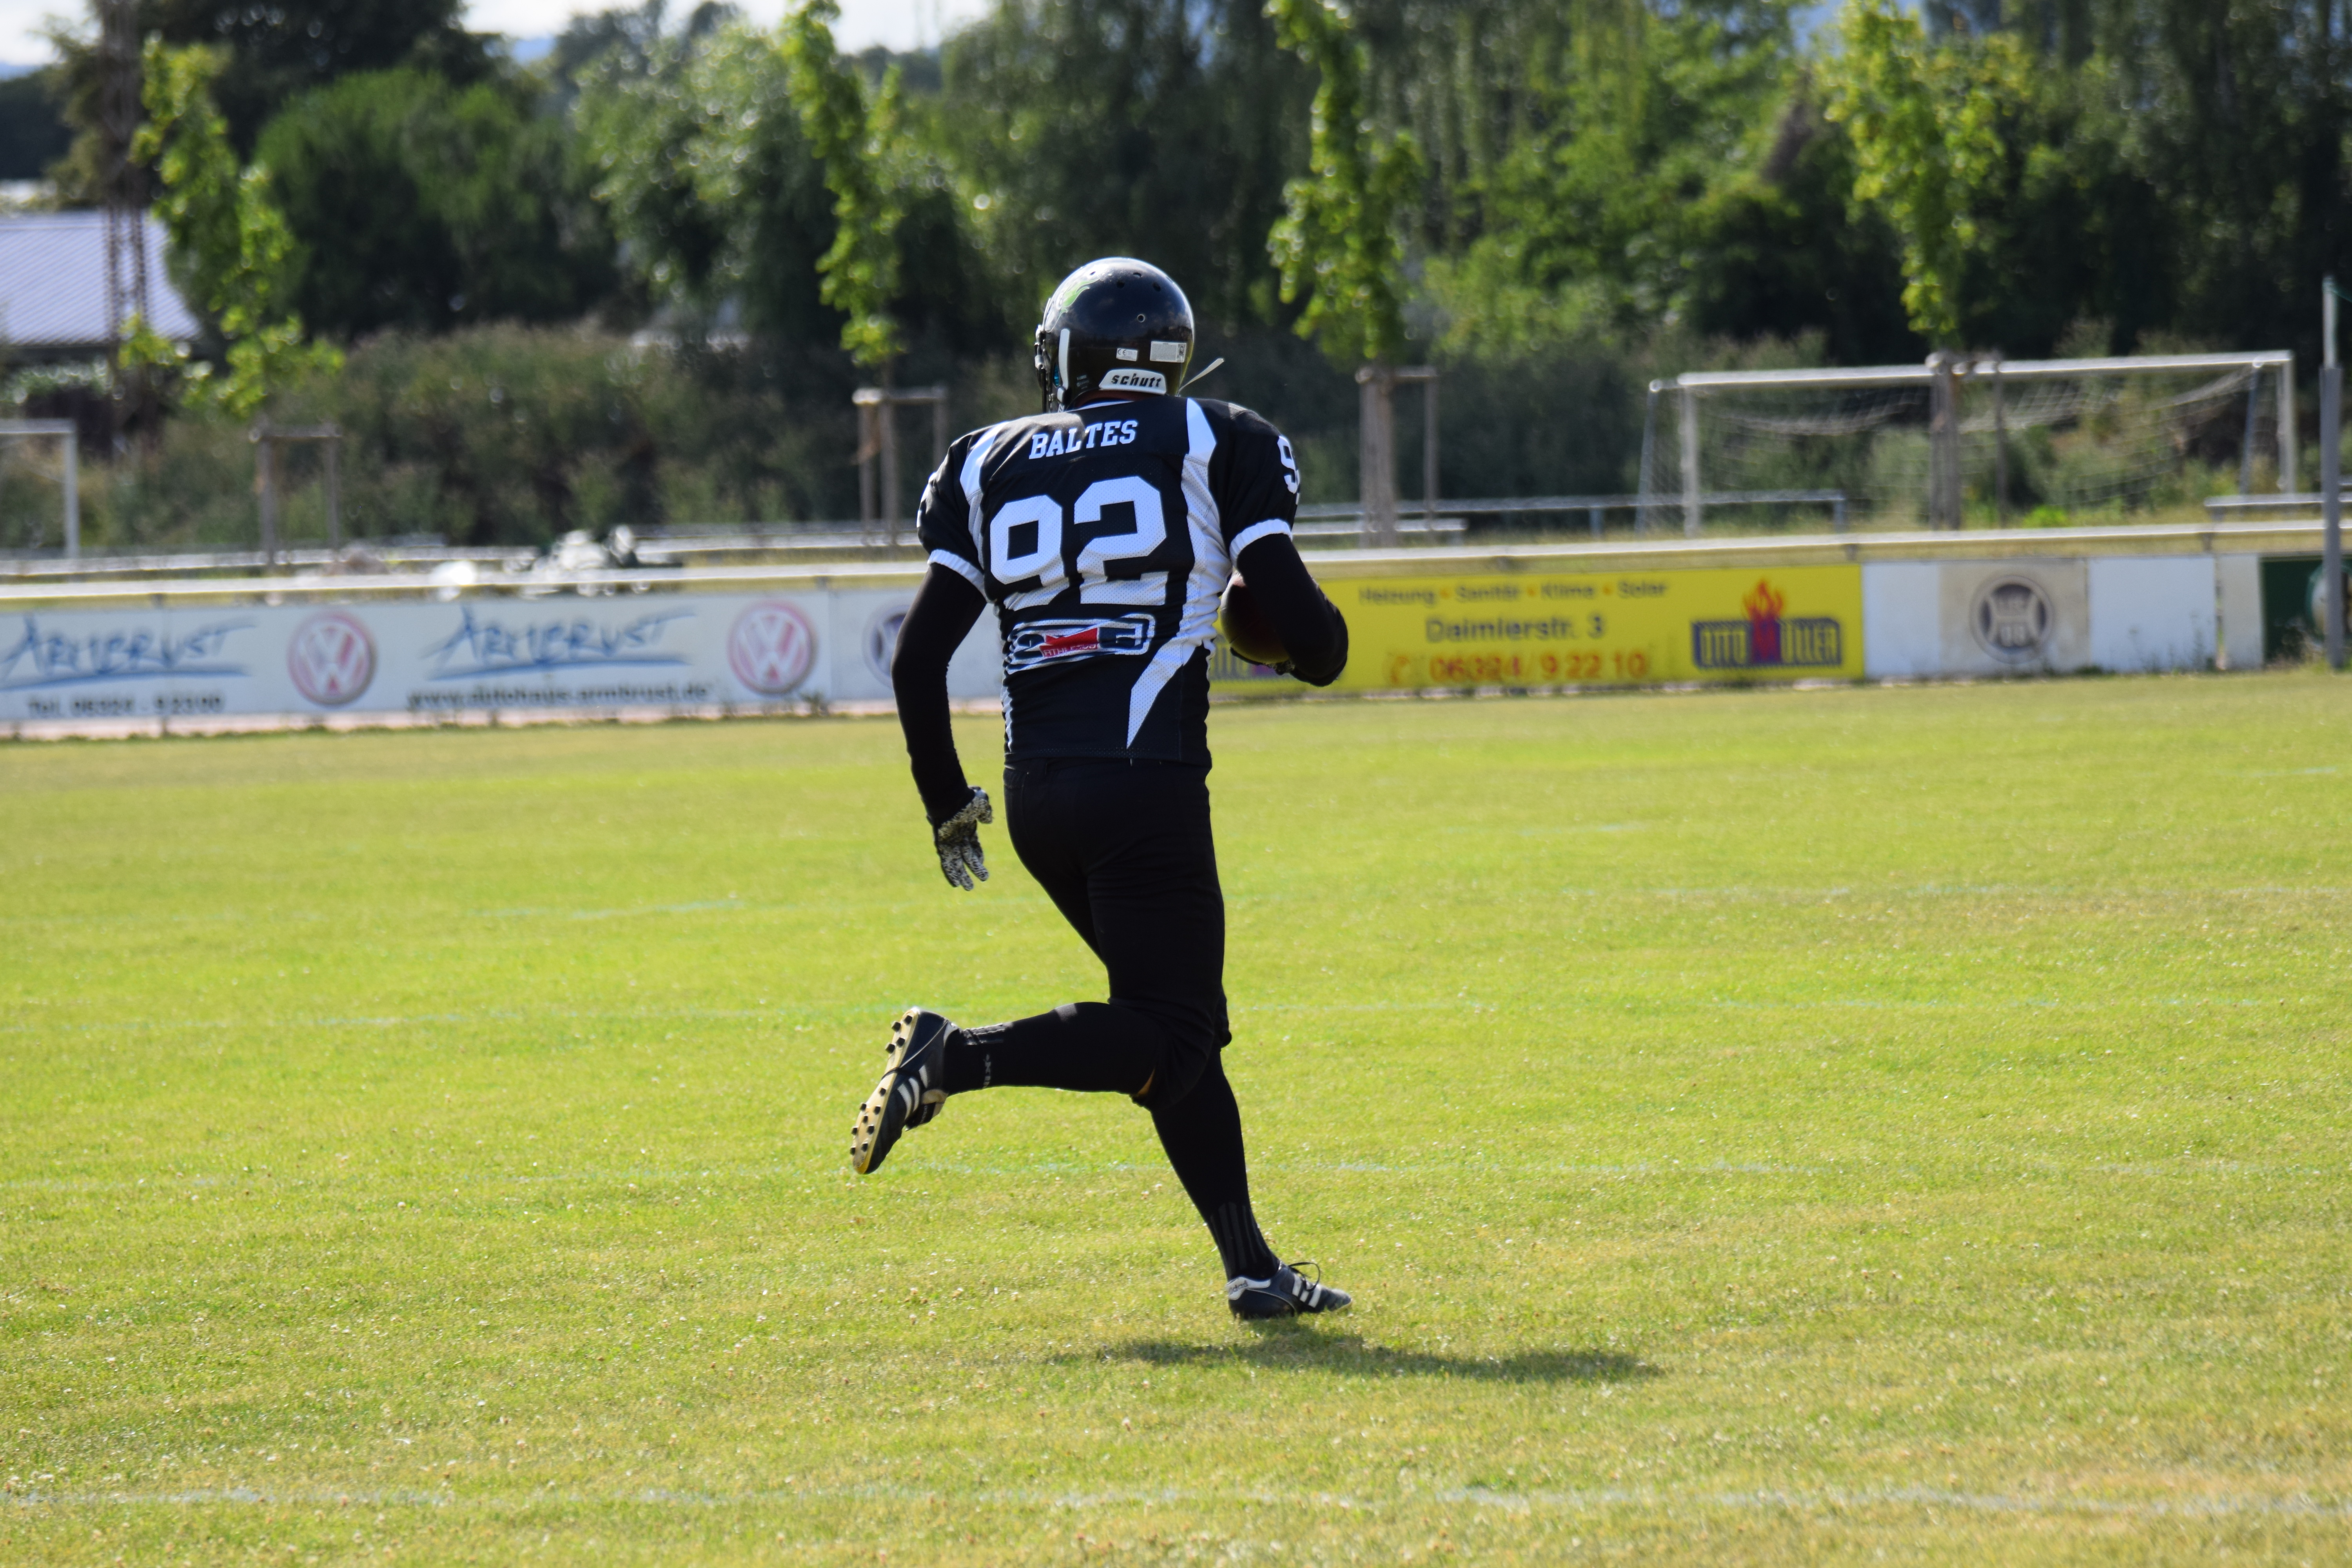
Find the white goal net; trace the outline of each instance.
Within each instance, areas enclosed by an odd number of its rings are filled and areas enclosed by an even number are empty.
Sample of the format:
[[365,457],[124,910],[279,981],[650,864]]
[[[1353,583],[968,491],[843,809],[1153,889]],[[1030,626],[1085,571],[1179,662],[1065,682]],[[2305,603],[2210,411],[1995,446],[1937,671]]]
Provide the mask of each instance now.
[[2283,352],[2015,362],[1938,356],[1925,365],[1840,370],[1692,373],[1653,386],[1642,483],[1659,521],[1679,514],[1693,533],[1708,492],[1834,491],[1844,497],[1843,514],[1862,525],[1947,527],[2126,521],[2129,516],[2195,508],[2210,495],[2294,489],[2294,399],[2292,354]]

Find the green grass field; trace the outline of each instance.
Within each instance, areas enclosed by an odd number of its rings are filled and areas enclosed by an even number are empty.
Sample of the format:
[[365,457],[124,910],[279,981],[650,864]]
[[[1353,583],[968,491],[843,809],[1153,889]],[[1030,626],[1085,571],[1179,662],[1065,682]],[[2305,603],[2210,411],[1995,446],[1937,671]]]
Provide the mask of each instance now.
[[[1226,1319],[1213,1249],[1127,1101],[1012,1089],[960,1099],[862,1184],[844,1153],[894,1009],[915,1000],[979,1022],[1099,993],[1099,974],[992,829],[997,879],[974,898],[941,886],[887,719],[0,747],[0,1562],[32,1563],[2095,1562],[2345,1561],[2352,1552],[2351,1131],[2352,686],[2300,674],[1967,687],[1231,708],[1213,719],[1240,1092],[1268,1236],[1359,1295],[1349,1317],[1251,1332]],[[961,729],[982,778],[995,727]]]

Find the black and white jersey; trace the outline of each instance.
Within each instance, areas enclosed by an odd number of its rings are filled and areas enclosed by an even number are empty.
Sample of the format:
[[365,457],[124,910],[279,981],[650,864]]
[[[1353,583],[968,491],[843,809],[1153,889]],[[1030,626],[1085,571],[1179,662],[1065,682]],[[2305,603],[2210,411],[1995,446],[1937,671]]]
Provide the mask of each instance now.
[[1299,475],[1289,442],[1255,413],[1221,401],[1154,396],[1015,419],[961,437],[924,490],[919,529],[931,563],[963,575],[998,609],[1003,654],[1008,761],[1084,756],[1206,763],[1207,651],[1234,556],[1260,537],[1291,531]]

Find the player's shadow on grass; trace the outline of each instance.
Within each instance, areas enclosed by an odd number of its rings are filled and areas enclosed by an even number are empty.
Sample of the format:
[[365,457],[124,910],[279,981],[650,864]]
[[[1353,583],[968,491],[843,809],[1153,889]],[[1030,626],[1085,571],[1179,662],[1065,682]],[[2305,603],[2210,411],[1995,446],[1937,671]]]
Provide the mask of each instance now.
[[1516,1383],[1612,1383],[1652,1379],[1663,1375],[1659,1368],[1620,1352],[1595,1349],[1530,1352],[1490,1357],[1407,1351],[1366,1343],[1360,1335],[1318,1332],[1294,1323],[1262,1326],[1251,1340],[1236,1344],[1213,1345],[1166,1341],[1135,1341],[1095,1353],[1162,1366],[1213,1367],[1228,1364],[1278,1371],[1322,1371],[1365,1377],[1420,1376]]

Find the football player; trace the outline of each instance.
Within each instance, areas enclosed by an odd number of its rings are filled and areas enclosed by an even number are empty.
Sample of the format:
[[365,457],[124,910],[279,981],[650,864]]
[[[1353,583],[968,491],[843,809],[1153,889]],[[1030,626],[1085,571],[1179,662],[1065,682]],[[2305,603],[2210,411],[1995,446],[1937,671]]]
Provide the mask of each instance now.
[[861,1174],[878,1170],[904,1131],[929,1122],[950,1095],[1015,1085],[1127,1094],[1150,1112],[1171,1166],[1208,1226],[1223,1260],[1230,1310],[1246,1319],[1335,1310],[1351,1298],[1280,1261],[1262,1236],[1250,1202],[1241,1117],[1220,1057],[1231,1037],[1223,979],[1224,924],[1207,790],[1208,658],[1222,592],[1238,566],[1287,651],[1286,671],[1318,687],[1336,679],[1347,659],[1347,626],[1302,564],[1291,537],[1300,476],[1287,438],[1246,408],[1182,395],[1196,335],[1190,305],[1173,279],[1146,262],[1109,258],[1078,268],[1052,293],[1034,342],[1044,410],[961,437],[925,489],[919,524],[930,565],[902,628],[892,668],[899,716],[943,875],[967,891],[987,873],[978,829],[994,818],[988,793],[968,783],[953,745],[945,679],[950,659],[985,607],[995,607],[1003,647],[1006,821],[1016,854],[1108,970],[1108,1001],[1067,1003],[1030,1017],[969,1028],[914,1007],[894,1024],[885,1075],[856,1119],[851,1163]]

